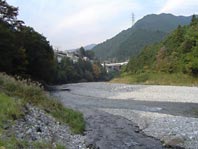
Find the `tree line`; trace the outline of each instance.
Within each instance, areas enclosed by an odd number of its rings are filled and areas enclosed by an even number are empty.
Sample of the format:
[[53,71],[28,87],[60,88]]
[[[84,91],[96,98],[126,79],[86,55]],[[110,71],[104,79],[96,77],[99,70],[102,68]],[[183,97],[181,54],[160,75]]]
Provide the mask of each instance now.
[[[18,8],[10,5],[4,0],[0,0],[0,63],[0,72],[5,72],[11,75],[19,75],[25,78],[30,78],[34,80],[46,83],[54,84],[61,83],[75,82],[84,81],[97,81],[105,79],[106,75],[105,71],[97,60],[91,63],[90,61],[85,61],[81,56],[77,63],[73,63],[69,58],[63,58],[60,63],[58,63],[52,47],[45,37],[41,34],[36,31],[31,27],[25,25],[23,21],[17,19],[18,13]],[[93,57],[93,53],[83,51],[84,49],[80,48],[82,56],[86,54]]]

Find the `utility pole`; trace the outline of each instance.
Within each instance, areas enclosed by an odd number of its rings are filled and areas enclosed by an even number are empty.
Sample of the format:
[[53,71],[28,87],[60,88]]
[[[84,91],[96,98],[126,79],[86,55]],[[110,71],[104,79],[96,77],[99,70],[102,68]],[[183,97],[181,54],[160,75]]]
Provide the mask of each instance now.
[[132,27],[134,25],[135,21],[135,16],[133,12],[132,13]]

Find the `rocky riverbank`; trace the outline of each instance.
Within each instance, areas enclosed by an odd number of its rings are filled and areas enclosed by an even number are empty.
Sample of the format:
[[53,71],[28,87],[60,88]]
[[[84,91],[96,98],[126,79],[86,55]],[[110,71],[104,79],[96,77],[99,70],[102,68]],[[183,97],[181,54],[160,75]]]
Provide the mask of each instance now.
[[[27,104],[24,110],[26,115],[21,118],[21,119],[16,120],[15,124],[11,126],[7,126],[5,135],[0,137],[4,139],[13,135],[18,139],[21,140],[29,142],[38,142],[50,144],[55,148],[57,143],[58,144],[64,146],[66,147],[64,148],[75,149],[84,149],[86,148],[85,143],[85,136],[79,135],[73,135],[69,127],[57,121],[51,116],[49,115],[44,111],[40,109],[29,104]],[[30,146],[27,148],[31,148],[31,144]]]

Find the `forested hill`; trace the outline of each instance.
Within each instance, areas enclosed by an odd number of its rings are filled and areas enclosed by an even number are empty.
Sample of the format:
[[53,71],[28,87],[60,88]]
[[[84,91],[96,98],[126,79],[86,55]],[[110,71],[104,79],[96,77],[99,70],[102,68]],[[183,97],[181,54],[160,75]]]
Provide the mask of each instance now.
[[198,18],[194,15],[190,24],[191,25],[180,27],[182,26],[178,26],[177,29],[172,32],[166,39],[161,42],[160,43],[145,47],[143,51],[136,57],[131,58],[129,62],[125,71],[131,74],[138,74],[152,72],[177,73],[181,73],[189,75],[196,77],[198,77]]
[[191,17],[177,16],[175,16],[171,14],[160,14],[158,15],[152,14],[144,17],[138,21],[136,23],[133,27],[123,31],[118,34],[114,37],[94,47],[93,49],[97,57],[101,59],[101,60],[114,59],[112,58],[119,60],[125,60],[140,53],[140,50],[146,45],[161,41],[169,32],[175,29],[179,25],[186,25],[190,23]]

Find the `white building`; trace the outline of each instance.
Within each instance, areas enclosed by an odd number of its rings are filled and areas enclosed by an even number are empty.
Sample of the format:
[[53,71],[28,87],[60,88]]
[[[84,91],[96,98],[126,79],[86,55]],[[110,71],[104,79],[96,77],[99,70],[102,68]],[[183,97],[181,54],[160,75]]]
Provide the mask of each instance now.
[[78,62],[79,57],[77,56],[72,52],[66,52],[55,50],[57,51],[54,51],[55,54],[57,58],[59,64],[61,62],[62,58],[67,57],[71,59],[74,63]]

